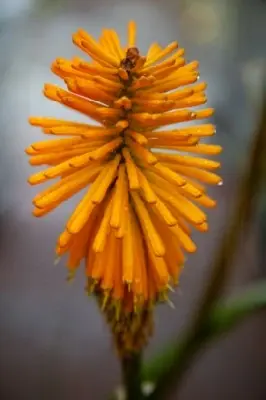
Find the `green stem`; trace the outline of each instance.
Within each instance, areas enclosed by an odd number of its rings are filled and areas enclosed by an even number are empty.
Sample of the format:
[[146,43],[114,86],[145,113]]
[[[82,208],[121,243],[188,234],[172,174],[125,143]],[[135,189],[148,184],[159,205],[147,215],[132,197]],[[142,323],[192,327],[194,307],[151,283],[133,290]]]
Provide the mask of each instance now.
[[141,362],[142,358],[141,353],[132,353],[129,355],[125,355],[122,359],[121,365],[122,367],[123,380],[126,393],[126,400],[142,400],[141,383]]

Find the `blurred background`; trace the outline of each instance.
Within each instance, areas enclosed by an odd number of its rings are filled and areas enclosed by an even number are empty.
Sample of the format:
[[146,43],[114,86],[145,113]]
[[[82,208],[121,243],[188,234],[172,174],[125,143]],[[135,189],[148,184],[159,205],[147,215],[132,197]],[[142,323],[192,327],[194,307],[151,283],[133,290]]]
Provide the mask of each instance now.
[[[41,221],[31,216],[31,200],[36,191],[27,185],[26,180],[32,171],[22,150],[32,142],[42,139],[39,131],[28,126],[27,119],[29,115],[39,115],[74,118],[73,113],[41,96],[43,82],[60,82],[49,70],[50,62],[57,57],[69,58],[80,53],[71,43],[71,35],[79,26],[98,36],[102,27],[114,27],[124,40],[128,19],[135,19],[138,25],[139,47],[144,54],[152,40],[164,45],[176,39],[185,48],[187,60],[199,59],[201,78],[208,82],[209,105],[216,108],[214,121],[217,125],[216,141],[225,147],[221,156],[224,185],[211,190],[220,205],[210,213],[210,232],[195,236],[199,252],[189,257],[177,292],[172,296],[176,309],[160,306],[156,315],[156,330],[146,353],[147,357],[178,336],[191,317],[208,276],[211,261],[224,229],[228,223],[243,169],[249,155],[251,141],[259,119],[262,75],[265,70],[265,46],[266,2],[262,0],[8,0],[0,0],[0,134],[1,140],[0,159],[0,395],[3,400],[35,399],[40,400],[100,400],[108,398],[108,394],[120,381],[120,373],[107,328],[93,300],[85,296],[82,270],[72,285],[66,285],[64,263],[54,266],[54,242],[73,207],[72,200]],[[212,400],[262,400],[266,399],[266,315],[261,312],[225,338],[214,343],[202,352],[185,378],[180,392],[172,399],[187,400],[199,399]],[[256,216],[249,231],[241,238],[233,272],[227,288],[228,293],[236,292],[251,282],[266,277],[266,196],[262,194]]]

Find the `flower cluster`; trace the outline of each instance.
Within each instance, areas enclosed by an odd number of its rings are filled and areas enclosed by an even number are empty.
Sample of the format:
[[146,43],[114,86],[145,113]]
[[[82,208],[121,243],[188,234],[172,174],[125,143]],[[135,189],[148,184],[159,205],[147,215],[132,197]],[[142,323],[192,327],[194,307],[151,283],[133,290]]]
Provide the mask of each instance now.
[[30,124],[41,127],[43,134],[55,136],[55,140],[47,140],[31,144],[26,150],[31,166],[47,165],[46,169],[31,176],[28,181],[33,186],[56,178],[56,182],[35,196],[33,214],[38,217],[46,215],[83,188],[87,191],[69,219],[57,242],[56,253],[60,256],[68,252],[68,268],[72,274],[84,258],[89,290],[95,292],[103,308],[114,308],[117,320],[122,311],[131,313],[145,308],[159,299],[165,299],[170,286],[177,283],[184,263],[184,252],[194,252],[197,248],[191,237],[191,228],[206,232],[208,228],[206,215],[198,206],[215,207],[215,201],[206,194],[205,184],[218,185],[222,180],[213,171],[220,166],[219,162],[203,157],[220,153],[221,146],[201,143],[202,138],[213,136],[216,127],[208,123],[169,129],[168,125],[209,118],[214,113],[212,108],[192,108],[206,103],[206,83],[198,83],[198,61],[186,63],[183,50],[175,41],[164,48],[156,43],[151,45],[146,56],[141,56],[136,45],[136,26],[131,21],[128,26],[128,42],[126,47],[121,45],[118,35],[114,30],[104,29],[98,42],[81,28],[73,36],[73,42],[90,57],[90,62],[76,57],[71,60],[57,59],[52,63],[52,71],[65,81],[68,91],[49,83],[44,86],[44,95],[48,98],[83,114],[97,123],[93,124],[76,122],[44,117],[30,117]]

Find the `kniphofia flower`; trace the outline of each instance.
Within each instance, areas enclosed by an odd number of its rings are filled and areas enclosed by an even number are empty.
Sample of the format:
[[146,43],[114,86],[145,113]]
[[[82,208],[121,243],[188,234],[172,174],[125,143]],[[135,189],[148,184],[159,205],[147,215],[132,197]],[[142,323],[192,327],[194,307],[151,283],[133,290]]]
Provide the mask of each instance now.
[[[219,184],[221,178],[213,172],[219,167],[219,162],[204,158],[204,155],[215,155],[221,152],[221,146],[201,143],[202,139],[215,134],[215,127],[208,123],[169,129],[168,125],[209,118],[213,113],[213,108],[193,109],[206,102],[206,83],[198,83],[198,61],[186,63],[183,50],[175,41],[164,48],[156,43],[151,45],[145,57],[141,56],[136,45],[136,30],[134,22],[128,24],[128,42],[126,47],[121,45],[118,35],[114,30],[104,29],[98,42],[81,28],[73,36],[73,42],[90,57],[91,61],[76,57],[71,60],[56,59],[51,70],[65,81],[68,91],[49,83],[43,88],[45,96],[88,117],[88,124],[45,117],[30,117],[31,125],[42,127],[43,134],[55,136],[55,140],[48,140],[34,143],[26,149],[32,166],[48,165],[46,169],[31,176],[28,181],[33,186],[56,178],[57,181],[33,198],[34,209],[33,214],[37,217],[44,216],[82,189],[86,189],[86,193],[75,209],[58,239],[56,250],[58,256],[68,253],[68,268],[72,274],[84,258],[89,291],[94,291],[109,320],[118,331],[132,325],[136,314],[150,310],[149,306],[161,299],[167,299],[167,293],[172,284],[177,284],[184,261],[184,252],[194,252],[197,248],[191,237],[191,228],[205,232],[208,228],[206,213],[199,207],[215,207],[215,201],[206,194],[205,184]],[[95,125],[90,123],[89,118],[95,120]]]

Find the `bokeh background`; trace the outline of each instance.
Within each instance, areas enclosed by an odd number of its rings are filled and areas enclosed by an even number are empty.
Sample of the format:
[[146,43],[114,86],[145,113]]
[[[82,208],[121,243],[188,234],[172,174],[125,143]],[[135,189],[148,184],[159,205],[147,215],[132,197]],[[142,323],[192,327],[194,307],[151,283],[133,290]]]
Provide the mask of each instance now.
[[[212,193],[218,200],[219,206],[210,213],[210,232],[194,236],[199,246],[198,253],[189,257],[178,289],[172,299],[176,306],[175,311],[166,306],[159,307],[156,316],[156,331],[146,353],[148,357],[179,334],[191,317],[208,276],[211,261],[224,229],[228,223],[243,169],[249,155],[251,140],[259,117],[262,75],[265,70],[266,2],[262,0],[43,0],[0,0],[0,232],[0,397],[4,400],[75,400],[103,400],[120,381],[119,364],[114,355],[108,330],[93,300],[87,298],[84,292],[84,280],[81,271],[72,285],[66,284],[64,263],[54,266],[54,242],[73,206],[72,200],[42,221],[31,217],[31,199],[36,191],[27,185],[26,178],[32,171],[23,152],[30,142],[41,140],[41,132],[28,126],[27,119],[30,114],[72,118],[75,114],[44,98],[41,93],[43,82],[60,82],[49,70],[50,62],[57,57],[71,57],[80,53],[71,43],[71,33],[81,26],[97,37],[102,27],[114,27],[124,39],[128,19],[135,19],[139,27],[139,48],[145,53],[150,42],[157,41],[163,45],[177,39],[186,50],[187,59],[199,59],[201,78],[208,82],[209,104],[217,109],[214,121],[217,125],[216,141],[225,147],[222,156],[224,185],[213,189]],[[266,400],[266,314],[260,313],[223,339],[215,342],[197,357],[194,367],[187,373],[180,392],[172,399],[187,400],[199,399],[212,400]],[[261,196],[259,209],[250,229],[241,239],[232,274],[227,286],[227,293],[236,292],[253,281],[261,279],[266,275],[265,197]]]

